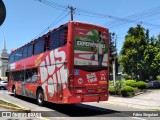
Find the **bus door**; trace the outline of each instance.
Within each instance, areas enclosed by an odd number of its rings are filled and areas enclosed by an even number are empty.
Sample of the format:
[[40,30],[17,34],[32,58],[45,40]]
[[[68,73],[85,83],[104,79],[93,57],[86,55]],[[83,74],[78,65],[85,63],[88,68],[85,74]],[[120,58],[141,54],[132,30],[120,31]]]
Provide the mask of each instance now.
[[[23,75],[21,71],[15,71],[11,73],[11,78],[10,76],[11,81],[14,81],[12,82],[15,86],[16,92],[16,94],[19,94],[20,96],[21,92],[21,84],[23,79]],[[11,89],[11,88],[10,87],[10,89]]]
[[37,82],[39,78],[38,74],[37,73],[37,69],[28,69],[30,70],[25,70],[25,77],[24,82],[23,80],[21,87],[22,85],[21,89],[21,93],[22,95],[34,98],[36,98],[36,92],[38,84],[38,82]]

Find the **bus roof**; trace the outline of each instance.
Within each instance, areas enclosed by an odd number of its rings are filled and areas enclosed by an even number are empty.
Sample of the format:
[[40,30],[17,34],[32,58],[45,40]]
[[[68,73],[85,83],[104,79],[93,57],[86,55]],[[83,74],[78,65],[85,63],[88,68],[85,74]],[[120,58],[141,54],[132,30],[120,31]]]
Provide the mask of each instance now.
[[70,21],[67,23],[63,24],[60,26],[52,30],[51,30],[45,34],[37,38],[22,46],[16,49],[14,49],[10,52],[14,52],[20,49],[29,44],[33,43],[40,38],[47,36],[48,34],[61,28],[68,25],[70,23],[78,24],[87,25],[91,25],[102,29],[106,29],[109,30],[107,28],[94,24],[89,23],[85,22],[75,21]]
[[100,26],[96,24],[84,22],[76,21],[69,21],[75,23],[76,24],[77,23],[78,24],[89,25],[97,27],[103,29],[107,29],[108,30],[106,27]]

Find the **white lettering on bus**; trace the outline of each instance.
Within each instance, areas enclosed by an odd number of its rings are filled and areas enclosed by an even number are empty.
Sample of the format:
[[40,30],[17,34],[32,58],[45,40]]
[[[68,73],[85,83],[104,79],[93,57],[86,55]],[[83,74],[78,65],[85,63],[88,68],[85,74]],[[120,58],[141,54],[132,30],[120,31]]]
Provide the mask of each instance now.
[[[52,96],[54,95],[54,91],[58,92],[57,91],[56,87],[57,83],[60,83],[61,84],[66,82],[67,78],[66,77],[67,71],[68,70],[64,69],[64,64],[66,57],[66,55],[64,51],[58,51],[58,49],[54,50],[56,51],[51,51],[49,56],[46,56],[46,57],[45,61],[42,61],[40,65],[41,66],[40,69],[41,79],[42,85],[48,78],[48,87],[47,85],[49,95]],[[43,85],[43,89],[46,89],[46,85]],[[59,68],[61,69],[56,69],[56,67]],[[59,58],[58,59],[58,60],[55,59]],[[45,65],[46,62],[46,67]]]
[[40,65],[41,66],[40,69],[41,82],[43,83],[47,78],[48,77],[47,73],[47,69],[45,67],[45,62],[43,60]]
[[[55,50],[55,57],[57,58],[61,58],[61,60],[57,60],[56,63],[64,63],[66,58],[65,52],[63,51],[58,52],[58,50]],[[64,64],[56,64],[57,67],[60,67]]]
[[[50,96],[53,96],[54,86],[54,82],[52,78],[49,78],[48,81],[48,92]],[[54,73],[54,75],[55,75],[55,74]],[[54,78],[54,77],[53,76],[53,78]]]
[[[52,64],[49,64],[49,59],[47,55],[46,60],[47,62],[48,60],[47,64],[47,68],[49,75],[52,75],[54,73],[55,69],[55,65],[53,64],[55,64],[54,53],[52,50],[50,53],[50,63]],[[47,60],[47,58],[48,58],[48,59]]]
[[106,45],[103,43],[97,43],[89,41],[80,41],[78,40],[76,44],[77,46],[90,47],[97,47],[97,49],[100,45],[102,48],[105,48]]

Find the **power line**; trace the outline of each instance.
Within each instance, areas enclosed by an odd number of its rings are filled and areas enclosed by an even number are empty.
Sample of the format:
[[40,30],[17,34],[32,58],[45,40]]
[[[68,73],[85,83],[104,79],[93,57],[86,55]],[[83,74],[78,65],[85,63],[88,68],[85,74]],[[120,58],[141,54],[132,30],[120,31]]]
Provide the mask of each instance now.
[[54,2],[51,2],[47,0],[35,0],[40,2],[42,2],[40,3],[46,4],[46,5],[56,9],[64,11],[64,10],[68,7]]
[[[86,10],[77,8],[78,12],[83,13],[85,13],[86,16],[94,15],[91,17],[95,17],[93,16],[97,17],[113,19],[115,21],[111,22],[113,26],[112,25],[112,29],[114,26],[116,29],[117,25],[115,25],[117,21],[119,21],[118,24],[119,22],[122,23],[117,26],[123,25],[127,23],[142,23],[146,25],[156,27],[160,27],[160,25],[153,24],[143,21],[138,21],[140,18],[137,17],[142,17],[145,18],[150,17],[154,15],[160,14],[160,7],[157,7],[157,8],[146,11],[147,12],[140,13],[133,15],[129,18],[130,17],[125,18],[121,18],[109,15],[106,15],[98,13],[91,11]],[[136,19],[131,19],[131,17],[136,17],[138,18]]]
[[[156,7],[158,8],[151,9],[147,11],[145,11],[141,13],[135,14],[126,18],[121,18],[109,15],[107,15],[95,12],[82,9],[78,8],[76,8],[77,12],[79,12],[79,15],[82,15],[90,17],[106,18],[107,18],[115,20],[109,23],[110,24],[112,28],[117,28],[117,26],[119,26],[129,23],[142,23],[146,25],[156,27],[160,27],[160,25],[153,24],[143,21],[139,21],[139,19],[143,17],[144,18],[150,17],[154,15],[156,15],[160,13],[159,10],[160,12],[160,7]],[[47,5],[60,10],[65,10],[62,8],[66,8],[67,6],[64,6],[64,5],[53,2],[51,2],[47,0],[38,0],[38,1],[43,3]],[[75,10],[76,9],[71,6],[68,7],[70,10],[71,16],[71,20],[73,20],[73,15]],[[130,19],[133,18],[135,19]],[[84,13],[86,14],[83,14]],[[105,25],[106,27],[106,24]]]
[[69,12],[67,13],[63,16],[62,16],[65,11],[63,11],[53,22],[48,25],[50,26],[48,26],[33,39],[35,39],[42,35],[52,27],[58,23],[62,20],[68,15],[69,15]]
[[[42,3],[57,9],[60,10],[64,11],[62,10],[65,10],[61,8],[66,8],[66,6],[64,6],[64,5],[53,2],[51,2],[47,0],[38,0],[39,2],[43,2]],[[70,8],[71,20],[73,20],[73,15],[75,10],[76,9],[72,7],[74,6],[68,6],[69,10]]]
[[[143,21],[139,21],[140,18],[139,17],[147,18],[148,17],[159,14],[160,7],[158,7],[141,13],[135,14],[129,17],[125,18],[121,18],[109,15],[107,15],[95,12],[82,9],[78,8],[76,8],[77,13],[78,11],[80,16],[81,15],[91,17],[103,18],[107,18],[115,20],[109,23],[112,26],[109,28],[116,28],[123,25],[124,27],[124,24],[131,23],[138,23],[143,24],[148,26],[157,27],[158,27],[159,29],[160,25],[153,24]],[[62,10],[64,9],[61,9],[67,7],[63,5],[53,2],[51,2],[47,0],[38,0],[38,1],[43,3],[54,8]],[[71,6],[68,7],[70,10],[71,16],[71,20],[73,20],[73,16],[75,9]],[[131,19],[132,17],[137,18],[135,19]],[[107,24],[103,25],[106,26],[106,25]]]
[[160,14],[159,10],[160,12],[160,7],[156,7],[156,8],[145,11],[140,13],[134,14],[130,16],[124,18],[124,20],[125,21],[120,21],[116,20],[109,22],[108,25],[112,25],[110,26],[117,28],[115,27],[119,26],[132,22],[127,20],[127,22],[125,19],[132,19],[133,23],[135,20],[135,24],[136,22],[140,23],[141,22],[147,25],[151,25],[152,27],[152,25],[158,27],[160,26],[158,26],[154,24],[154,25],[150,23],[146,22],[138,21],[141,19],[143,19],[153,16]]
[[80,13],[77,14],[80,15],[88,17],[101,18],[108,18],[105,16],[101,16],[91,15],[87,14],[89,15],[81,13]]
[[[106,15],[98,13],[91,11],[89,11],[77,8],[78,12],[80,12],[81,14],[81,12],[86,14],[86,16],[93,15],[92,17],[95,16],[96,17],[107,18],[115,20],[112,22],[112,27],[110,28],[117,28],[117,26],[119,26],[129,23],[139,23],[154,27],[158,27],[159,29],[160,25],[153,24],[143,21],[138,21],[138,17],[137,19],[126,18],[122,18],[109,15]],[[148,15],[144,14],[144,13],[141,15],[147,15],[145,17],[150,17],[148,16],[159,14],[160,13],[158,10],[158,12],[155,10],[160,9],[160,7],[159,7],[155,9],[151,11],[150,10],[150,15],[148,11],[145,13],[148,13]],[[119,25],[116,25],[116,22],[119,21],[118,23],[121,22]],[[105,26],[107,25],[105,24],[104,24]],[[139,15],[140,17],[140,14]]]

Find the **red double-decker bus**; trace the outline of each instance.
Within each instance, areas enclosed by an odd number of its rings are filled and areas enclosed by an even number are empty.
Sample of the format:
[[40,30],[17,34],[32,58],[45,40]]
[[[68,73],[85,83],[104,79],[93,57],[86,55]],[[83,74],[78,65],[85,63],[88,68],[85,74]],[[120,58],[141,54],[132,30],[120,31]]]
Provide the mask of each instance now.
[[105,101],[108,100],[108,92],[109,58],[109,34],[108,29],[97,25],[80,22],[71,21],[66,24],[62,25],[59,27],[36,39],[21,47],[11,52],[9,59],[8,74],[8,91],[14,93],[14,95],[20,95],[29,97],[37,99],[37,104],[42,105],[46,101],[56,103],[67,104],[71,104],[85,102]]

